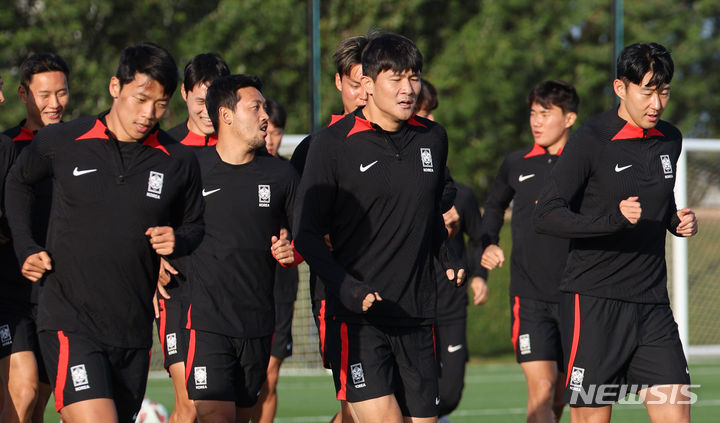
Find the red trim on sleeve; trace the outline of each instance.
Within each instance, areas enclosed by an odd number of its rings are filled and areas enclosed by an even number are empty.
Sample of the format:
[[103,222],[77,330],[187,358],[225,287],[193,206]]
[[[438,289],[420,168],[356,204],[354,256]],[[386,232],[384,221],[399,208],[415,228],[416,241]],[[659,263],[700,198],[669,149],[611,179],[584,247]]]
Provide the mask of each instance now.
[[566,381],[565,386],[567,387],[569,383],[576,355],[579,342],[580,332],[580,313],[579,294],[576,293],[574,300],[574,323],[572,343],[571,351],[568,363]]
[[347,374],[349,358],[349,344],[347,324],[343,321],[340,328],[341,344],[341,355],[340,376],[339,376],[341,387],[336,396],[337,400],[347,400]]
[[520,300],[518,296],[514,296],[514,303],[512,311],[514,319],[513,318],[512,335],[511,340],[513,347],[515,353],[517,354],[517,342],[519,337],[520,325],[520,318],[519,314],[520,306]]
[[346,136],[349,137],[357,133],[366,131],[370,130],[375,131],[370,121],[360,118],[356,116],[355,119],[355,123],[353,127]]
[[69,360],[69,342],[68,338],[63,331],[58,331],[57,333],[59,344],[59,351],[56,381],[54,394],[55,398],[55,408],[58,413],[65,406],[64,401],[64,391],[67,379]]
[[84,134],[75,139],[77,140],[96,139],[103,139],[108,140],[109,138],[106,132],[107,128],[105,124],[99,119],[97,119],[93,128]]

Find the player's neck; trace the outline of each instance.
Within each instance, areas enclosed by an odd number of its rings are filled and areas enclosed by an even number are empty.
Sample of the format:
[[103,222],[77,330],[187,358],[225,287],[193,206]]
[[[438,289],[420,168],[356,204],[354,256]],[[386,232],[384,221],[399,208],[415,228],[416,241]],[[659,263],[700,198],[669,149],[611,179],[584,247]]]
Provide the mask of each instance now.
[[374,101],[370,98],[367,104],[363,109],[363,113],[366,119],[379,126],[384,130],[390,132],[397,132],[405,123],[405,121],[399,121],[394,117],[383,111],[375,105]]
[[39,118],[37,119],[34,118],[29,115],[27,115],[25,122],[23,126],[24,127],[32,131],[37,131],[43,128],[44,126],[42,122]]
[[569,133],[567,130],[560,138],[559,140],[547,147],[546,148],[547,152],[552,155],[557,155],[559,151],[563,149],[567,142],[569,138]]
[[248,147],[245,143],[237,142],[236,140],[232,140],[225,137],[219,137],[216,147],[217,152],[223,162],[233,165],[242,165],[251,162],[255,156],[255,150]]

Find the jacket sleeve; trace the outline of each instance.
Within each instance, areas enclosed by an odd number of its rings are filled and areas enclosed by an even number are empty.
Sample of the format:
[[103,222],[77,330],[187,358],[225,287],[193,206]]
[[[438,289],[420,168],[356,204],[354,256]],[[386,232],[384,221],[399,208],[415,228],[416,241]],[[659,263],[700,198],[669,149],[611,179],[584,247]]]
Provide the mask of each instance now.
[[597,147],[593,148],[595,143],[577,136],[580,132],[574,134],[563,151],[562,155],[552,170],[549,180],[539,198],[533,217],[535,229],[539,233],[565,238],[584,238],[611,235],[633,225],[623,216],[618,207],[613,214],[592,216],[578,213],[571,205],[585,187],[593,169],[593,161],[599,154]]
[[488,275],[488,271],[480,265],[483,250],[482,241],[482,229],[483,221],[477,200],[473,192],[468,188],[463,188],[466,194],[456,198],[462,198],[461,208],[460,213],[461,213],[462,231],[468,234],[467,255],[468,267],[467,271],[470,278],[477,276],[487,280]]
[[353,277],[337,262],[324,242],[324,236],[330,232],[328,223],[331,219],[331,211],[335,204],[336,194],[338,188],[335,176],[335,161],[332,145],[326,146],[322,145],[322,139],[317,139],[311,144],[295,203],[294,222],[293,226],[295,247],[312,269],[323,281],[329,293],[339,299],[345,308],[353,312],[362,313],[362,303],[365,297],[375,291],[368,284]]
[[173,253],[168,257],[172,259],[185,256],[192,252],[200,243],[204,235],[204,223],[203,219],[204,203],[201,193],[202,186],[200,169],[195,154],[189,153],[182,157],[181,161],[185,174],[185,188],[179,198],[179,202],[174,209],[182,212],[177,221],[173,224],[175,235],[175,248]]
[[52,147],[55,143],[45,136],[46,131],[40,131],[30,145],[23,150],[11,168],[5,184],[5,205],[16,254],[20,263],[24,263],[25,259],[29,256],[45,249],[36,242],[33,237],[32,218],[32,210],[34,198],[34,191],[33,186],[45,178],[52,176],[53,172],[52,164],[53,156]]
[[497,175],[488,195],[485,205],[484,214],[482,221],[482,243],[480,253],[481,255],[483,249],[489,245],[495,244],[499,244],[500,239],[499,235],[504,222],[504,214],[515,194],[515,191],[509,183],[509,177],[510,159],[508,156],[503,162],[500,167]]

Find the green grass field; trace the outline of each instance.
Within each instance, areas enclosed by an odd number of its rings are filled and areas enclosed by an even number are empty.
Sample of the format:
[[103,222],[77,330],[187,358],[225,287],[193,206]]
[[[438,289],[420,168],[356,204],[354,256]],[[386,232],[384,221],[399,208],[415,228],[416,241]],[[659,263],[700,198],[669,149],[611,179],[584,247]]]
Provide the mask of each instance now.
[[[524,421],[526,394],[523,376],[519,366],[514,363],[494,360],[493,363],[472,362],[468,368],[465,381],[466,385],[462,402],[451,417],[452,423],[491,422],[496,423]],[[335,400],[331,376],[324,374],[309,376],[282,375],[279,384],[279,408],[276,423],[295,423],[328,422],[338,408],[338,404]],[[695,361],[690,367],[693,384],[702,385],[694,390],[698,396],[698,402],[692,406],[692,419],[694,423],[716,423],[720,414],[720,365],[717,361]],[[147,396],[165,405],[171,411],[173,400],[172,386],[169,379],[155,372],[149,382]],[[615,405],[612,422],[638,422],[649,421],[643,405]],[[57,415],[50,405],[46,414],[46,422],[58,422]],[[562,422],[569,422],[569,414],[565,414]]]

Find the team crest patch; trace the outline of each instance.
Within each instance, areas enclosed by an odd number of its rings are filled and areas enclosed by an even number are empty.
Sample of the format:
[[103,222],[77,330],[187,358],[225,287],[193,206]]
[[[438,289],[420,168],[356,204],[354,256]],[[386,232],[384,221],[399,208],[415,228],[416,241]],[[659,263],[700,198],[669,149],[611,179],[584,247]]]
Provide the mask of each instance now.
[[350,369],[352,378],[355,388],[361,388],[366,386],[364,376],[364,372],[361,363],[351,364]]
[[669,156],[669,155],[661,155],[660,158],[665,178],[666,179],[674,178],[673,177],[672,163]]
[[87,372],[84,364],[82,364],[71,367],[71,375],[75,391],[85,390],[90,388],[89,383]]
[[176,333],[170,333],[166,335],[166,341],[167,351],[168,355],[173,355],[177,353],[177,340]]
[[196,389],[207,389],[207,372],[205,366],[201,366],[197,367],[194,367],[194,377],[195,385]]
[[12,343],[12,337],[10,329],[8,324],[7,324],[0,326],[0,343],[4,346],[11,345]]
[[270,185],[258,185],[258,191],[259,207],[270,207],[271,194]]
[[572,369],[569,386],[570,389],[576,391],[582,391],[582,385],[584,377],[584,373],[585,369],[583,368],[573,367]]
[[159,172],[150,171],[148,182],[148,186],[146,196],[157,199],[160,199],[160,194],[161,196],[163,186],[164,174]]
[[421,148],[420,150],[421,156],[421,160],[424,172],[434,172],[433,165],[431,149],[429,148]]
[[526,355],[531,353],[530,335],[528,334],[523,334],[518,337],[519,343],[519,347],[521,356],[522,355]]

